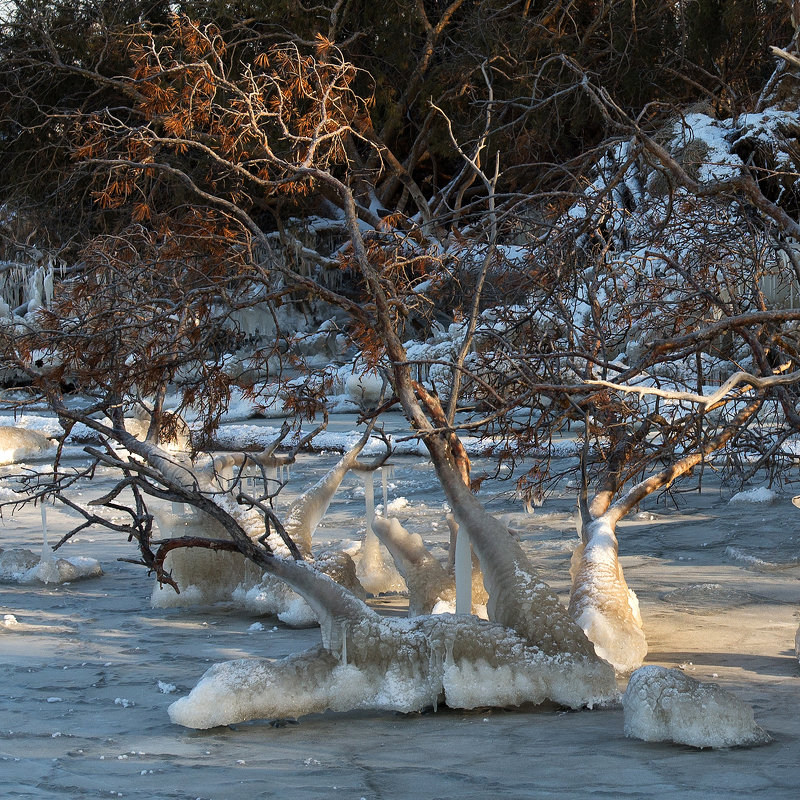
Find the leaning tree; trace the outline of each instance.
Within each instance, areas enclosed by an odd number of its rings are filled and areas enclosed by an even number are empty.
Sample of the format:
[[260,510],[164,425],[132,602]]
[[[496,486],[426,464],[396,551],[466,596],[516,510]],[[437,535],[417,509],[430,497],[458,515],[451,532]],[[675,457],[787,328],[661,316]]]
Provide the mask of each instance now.
[[[668,484],[749,430],[768,393],[776,393],[791,426],[795,311],[767,307],[757,281],[766,261],[737,253],[715,268],[716,250],[696,259],[674,245],[684,231],[699,237],[698,219],[733,199],[739,208],[727,230],[757,212],[792,235],[786,216],[743,166],[731,179],[702,181],[560,54],[546,60],[545,67],[572,77],[568,93],[583,92],[605,123],[625,133],[625,148],[610,142],[594,170],[577,176],[571,190],[533,196],[506,183],[494,138],[508,108],[531,114],[544,108],[537,98],[501,103],[495,91],[503,70],[485,60],[474,71],[483,92],[477,134],[465,144],[442,104],[431,106],[460,166],[451,183],[433,194],[406,169],[372,125],[372,80],[324,36],[312,44],[269,40],[241,25],[229,32],[176,15],[167,26],[136,26],[122,33],[128,66],[121,74],[81,73],[126,102],[65,113],[60,125],[71,132],[74,178],[87,186],[96,205],[111,212],[117,229],[87,242],[76,277],[61,284],[53,308],[32,321],[3,328],[3,353],[59,415],[67,431],[80,422],[100,437],[94,461],[120,470],[120,483],[100,501],[114,507],[129,490],[128,524],[112,523],[139,542],[146,565],[162,571],[163,554],[152,548],[150,497],[189,503],[215,520],[230,538],[186,545],[235,549],[303,594],[323,621],[323,651],[280,666],[289,675],[320,671],[338,687],[336,668],[352,656],[366,665],[373,622],[364,605],[305,565],[271,555],[265,520],[285,534],[266,496],[254,497],[221,482],[213,458],[209,471],[160,447],[178,422],[163,406],[168,388],[179,391],[179,407],[199,410],[204,436],[211,437],[234,384],[225,356],[243,337],[240,314],[257,306],[274,321],[270,347],[255,354],[246,390],[258,396],[294,353],[284,308],[307,297],[333,308],[366,367],[382,373],[388,389],[372,416],[398,405],[430,455],[441,486],[483,569],[490,618],[544,657],[567,665],[578,686],[576,705],[609,695],[613,682],[580,627],[562,609],[516,541],[480,503],[460,432],[475,430],[504,436],[509,453],[543,445],[566,419],[585,424],[582,548],[577,557],[572,610],[596,640],[589,618],[622,630],[639,660],[637,615],[619,566],[614,524],[641,499]],[[404,340],[415,325],[429,332],[436,302],[451,297],[458,312],[448,351],[413,355]],[[703,390],[704,356],[732,365],[747,359],[747,369],[711,400]],[[419,630],[382,632],[405,643],[386,652],[388,661],[418,640],[452,642],[437,626],[421,621]],[[668,190],[649,206],[630,169],[644,169],[663,178]],[[314,209],[319,230],[332,232],[325,247],[300,233],[294,215]],[[319,408],[321,386],[308,381],[289,409],[301,416]],[[375,201],[380,179],[403,185],[402,201],[388,210]],[[126,430],[125,410],[143,407],[149,419],[143,442]],[[510,304],[486,310],[486,291],[513,276]],[[72,480],[57,461],[51,484],[32,488],[34,496],[65,492]],[[447,682],[439,645],[425,652],[434,689]],[[461,659],[487,658],[479,626]],[[649,234],[629,221],[636,210],[656,220]],[[751,239],[759,252],[767,226],[756,218]],[[83,406],[64,402],[67,386],[87,398]],[[459,415],[466,394],[474,401],[472,418]],[[648,399],[659,395],[676,403],[668,409]],[[240,674],[238,669],[220,679],[230,688]],[[661,249],[647,249],[654,233],[664,240]],[[623,670],[635,665],[623,655],[616,663]],[[104,518],[79,508],[91,524]],[[540,661],[527,652],[517,666]],[[599,488],[590,502],[589,481]]]

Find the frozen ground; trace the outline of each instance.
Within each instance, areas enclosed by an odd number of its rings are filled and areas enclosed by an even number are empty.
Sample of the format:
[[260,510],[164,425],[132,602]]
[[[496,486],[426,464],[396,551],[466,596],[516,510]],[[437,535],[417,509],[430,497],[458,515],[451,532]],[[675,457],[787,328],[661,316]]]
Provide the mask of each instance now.
[[[701,494],[682,494],[680,511],[653,504],[618,527],[625,576],[639,597],[650,649],[646,662],[684,669],[691,677],[720,684],[754,707],[757,722],[776,739],[772,744],[754,749],[707,751],[625,738],[622,708],[572,714],[556,708],[413,714],[362,713],[314,715],[294,724],[249,723],[197,733],[170,724],[165,708],[194,685],[211,663],[250,655],[281,657],[317,642],[317,630],[292,631],[271,618],[257,618],[222,607],[200,610],[150,608],[151,583],[143,569],[115,560],[135,555],[131,545],[104,531],[83,531],[65,554],[98,557],[106,573],[99,579],[57,587],[0,585],[0,798],[168,798],[183,799],[316,798],[567,798],[587,796],[673,798],[796,798],[800,775],[800,667],[794,653],[800,571],[800,513],[785,496],[770,503],[728,503],[729,495],[709,488]],[[568,561],[576,535],[573,519],[574,491],[565,488],[533,515],[524,515],[509,486],[485,481],[481,492],[493,513],[513,513],[511,523],[551,584],[564,594],[568,588]],[[389,495],[404,526],[445,549],[449,531],[430,467],[414,457],[398,457]],[[364,500],[361,481],[349,475],[318,532],[316,542],[354,540],[363,524]],[[41,540],[39,509],[4,518],[0,546],[37,548]],[[291,474],[286,501],[304,489],[337,459],[338,455],[302,455]],[[47,524],[54,538],[73,521],[65,513],[51,510]],[[403,600],[389,597],[377,603],[389,613],[397,613]],[[82,499],[100,495],[108,479],[101,477]],[[334,419],[332,428],[347,429],[353,419]]]

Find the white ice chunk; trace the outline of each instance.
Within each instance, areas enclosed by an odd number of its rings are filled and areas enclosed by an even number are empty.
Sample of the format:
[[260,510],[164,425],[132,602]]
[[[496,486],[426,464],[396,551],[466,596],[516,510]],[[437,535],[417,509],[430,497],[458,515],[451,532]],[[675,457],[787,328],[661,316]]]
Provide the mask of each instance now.
[[771,740],[770,736],[755,723],[752,709],[733,694],[712,683],[702,683],[688,676],[683,671],[650,665],[639,669],[632,675],[622,701],[624,712],[624,728],[627,736],[650,741],[671,741],[699,748],[720,748],[762,744]]
[[738,492],[729,499],[729,504],[755,503],[764,504],[772,504],[777,498],[777,493],[766,487],[758,487]]

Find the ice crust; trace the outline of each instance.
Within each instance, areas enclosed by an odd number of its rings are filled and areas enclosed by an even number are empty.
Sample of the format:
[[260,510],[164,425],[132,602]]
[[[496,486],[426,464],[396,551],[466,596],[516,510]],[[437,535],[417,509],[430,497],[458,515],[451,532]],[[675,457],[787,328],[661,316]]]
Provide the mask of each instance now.
[[733,694],[712,683],[701,683],[679,670],[650,665],[641,668],[632,674],[622,701],[624,712],[624,729],[627,736],[648,741],[670,741],[698,748],[722,748],[763,744],[771,741],[771,737],[755,723],[752,709]]
[[467,709],[482,706],[514,706],[551,700],[574,709],[611,700],[615,692],[609,692],[606,672],[601,662],[569,655],[547,656],[504,627],[471,617],[421,616],[408,620],[381,618],[364,607],[366,614],[358,621],[340,620],[339,650],[334,652],[322,646],[280,660],[244,659],[213,665],[187,697],[179,699],[168,708],[172,722],[191,728],[205,729],[255,718],[293,718],[316,712],[367,709],[413,712],[445,702],[450,707]]
[[587,543],[580,542],[573,553],[570,572],[572,579],[569,612],[593,644],[598,655],[611,663],[618,672],[626,674],[640,667],[647,652],[647,642],[643,632],[638,600],[634,592],[628,588],[618,557],[617,541],[613,527],[604,516],[589,522],[587,529]]

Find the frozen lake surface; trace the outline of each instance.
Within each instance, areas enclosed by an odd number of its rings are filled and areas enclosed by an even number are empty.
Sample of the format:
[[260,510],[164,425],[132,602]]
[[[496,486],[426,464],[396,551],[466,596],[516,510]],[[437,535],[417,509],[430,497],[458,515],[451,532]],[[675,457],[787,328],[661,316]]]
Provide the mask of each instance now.
[[[772,744],[752,749],[704,751],[668,744],[652,744],[625,738],[621,707],[573,713],[554,707],[462,712],[320,714],[289,722],[252,722],[198,732],[171,725],[165,708],[192,687],[211,663],[248,656],[281,657],[317,643],[318,630],[290,630],[273,618],[257,618],[224,606],[202,609],[150,608],[152,581],[143,569],[116,559],[136,556],[133,546],[106,530],[85,530],[62,549],[66,555],[97,557],[106,572],[101,578],[63,586],[0,584],[0,615],[13,614],[18,624],[0,628],[0,796],[12,798],[238,798],[454,798],[521,797],[796,798],[800,775],[800,668],[794,652],[800,570],[800,513],[785,495],[770,504],[728,503],[729,495],[708,484],[702,494],[682,494],[680,509],[652,503],[619,525],[620,553],[628,583],[639,595],[649,647],[646,662],[682,669],[695,678],[719,683],[753,706],[757,721],[775,738]],[[492,513],[506,514],[542,575],[567,601],[569,557],[577,536],[572,517],[576,492],[564,486],[533,515],[525,515],[510,483],[486,480],[480,493]],[[441,494],[425,459],[397,456],[389,494],[400,520],[445,558],[448,535]],[[348,476],[314,538],[319,544],[353,541],[363,532],[364,488],[356,476]],[[12,517],[6,514],[0,534],[0,546],[38,548],[41,538],[39,509],[27,509]],[[279,510],[326,471],[339,456],[329,453],[299,455]],[[47,523],[54,538],[76,523],[65,511],[51,509]],[[404,599],[390,596],[374,603],[388,613],[401,613]],[[111,478],[101,475],[80,499],[100,496]],[[353,417],[332,418],[331,431],[352,431]],[[476,459],[475,473],[488,466]]]

